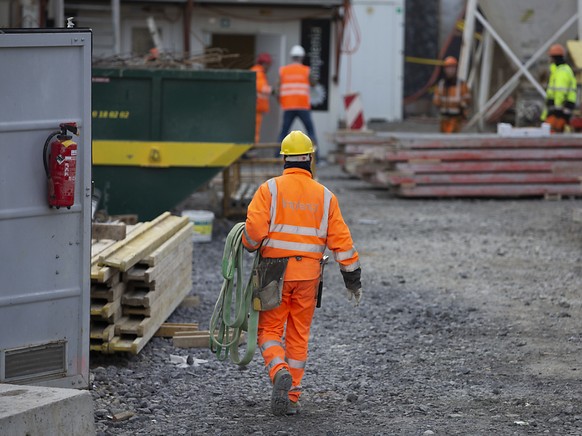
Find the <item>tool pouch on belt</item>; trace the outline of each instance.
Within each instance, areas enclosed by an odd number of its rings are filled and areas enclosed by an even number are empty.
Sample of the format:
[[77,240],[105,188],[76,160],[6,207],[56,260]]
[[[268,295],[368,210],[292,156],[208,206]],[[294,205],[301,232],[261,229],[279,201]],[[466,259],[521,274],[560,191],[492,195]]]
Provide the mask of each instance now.
[[258,265],[253,271],[253,309],[259,311],[265,311],[273,309],[281,305],[282,297],[283,279],[289,258],[261,258]]

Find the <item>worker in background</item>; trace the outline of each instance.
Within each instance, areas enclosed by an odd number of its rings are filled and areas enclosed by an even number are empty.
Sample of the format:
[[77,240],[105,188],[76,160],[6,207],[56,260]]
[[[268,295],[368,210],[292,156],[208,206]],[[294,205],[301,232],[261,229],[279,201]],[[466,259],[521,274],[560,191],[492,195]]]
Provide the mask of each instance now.
[[[264,261],[278,269],[281,281],[274,275],[269,280],[282,285],[280,304],[259,313],[258,343],[272,382],[271,410],[274,415],[293,415],[299,412],[299,399],[302,393],[301,382],[306,366],[310,328],[316,305],[317,292],[322,275],[323,255],[326,248],[330,249],[339,265],[349,297],[359,304],[362,294],[360,278],[361,271],[358,253],[354,246],[350,232],[343,218],[335,195],[312,177],[311,164],[314,148],[311,140],[300,131],[292,131],[282,140],[280,153],[284,159],[284,170],[281,176],[270,179],[259,187],[248,207],[245,229],[243,233],[242,242],[247,250],[252,251],[259,249],[261,258],[259,268]],[[281,264],[286,264],[281,273]]]
[[555,44],[550,47],[548,54],[551,57],[550,74],[546,91],[546,109],[542,115],[542,121],[550,124],[552,133],[561,133],[569,129],[569,123],[574,107],[575,109],[577,94],[577,82],[571,67],[565,62],[565,48],[560,44]]
[[312,76],[310,67],[303,65],[303,60],[305,56],[305,50],[299,45],[294,45],[290,51],[291,63],[287,65],[280,67],[279,76],[278,92],[280,105],[283,111],[283,121],[278,140],[280,143],[289,132],[296,117],[300,119],[313,143],[317,145],[317,141],[311,114],[310,91],[310,87],[317,83]]
[[460,131],[463,123],[467,117],[467,111],[471,101],[471,96],[470,91],[466,83],[457,77],[457,67],[458,63],[456,57],[449,56],[444,59],[443,70],[444,68],[444,77],[439,82],[433,97],[433,104],[439,108],[441,120],[440,123],[440,131],[443,133],[456,133]]
[[256,64],[250,69],[256,73],[256,91],[257,95],[256,104],[255,143],[258,143],[260,139],[260,134],[263,116],[265,113],[269,112],[269,98],[273,90],[268,82],[266,73],[267,73],[272,63],[272,57],[267,53],[262,53],[258,55]]

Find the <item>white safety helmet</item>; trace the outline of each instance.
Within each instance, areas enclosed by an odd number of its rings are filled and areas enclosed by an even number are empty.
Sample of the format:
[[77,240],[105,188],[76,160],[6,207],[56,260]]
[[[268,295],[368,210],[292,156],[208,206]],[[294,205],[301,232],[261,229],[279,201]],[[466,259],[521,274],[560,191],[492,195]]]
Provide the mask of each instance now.
[[293,57],[304,57],[305,55],[305,51],[303,47],[299,45],[296,45],[292,47],[290,51],[290,56]]

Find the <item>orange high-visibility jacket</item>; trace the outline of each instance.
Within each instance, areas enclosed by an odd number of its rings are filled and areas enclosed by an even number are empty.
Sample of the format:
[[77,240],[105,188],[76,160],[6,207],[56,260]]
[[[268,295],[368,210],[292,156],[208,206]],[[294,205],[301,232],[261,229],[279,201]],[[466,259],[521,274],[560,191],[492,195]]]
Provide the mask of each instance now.
[[257,112],[265,113],[269,111],[269,97],[272,91],[272,87],[268,83],[268,82],[264,67],[263,65],[257,64],[250,69],[256,73],[256,90],[257,94],[256,109]]
[[320,262],[326,247],[332,251],[335,259],[339,264],[341,270],[350,272],[360,267],[359,256],[354,246],[349,229],[344,221],[335,195],[324,186],[313,179],[310,172],[299,168],[289,168],[284,170],[283,175],[269,180],[260,186],[248,207],[246,223],[242,239],[244,246],[252,252],[260,247],[261,257],[272,258],[290,257],[284,280],[311,280],[320,276]]
[[457,79],[455,86],[446,86],[444,79],[440,79],[438,86],[434,93],[433,100],[434,105],[440,108],[440,113],[443,115],[462,115],[464,110],[469,106],[471,99],[471,95],[468,86],[464,81]]
[[279,68],[279,76],[280,85],[279,94],[279,98],[280,104],[283,110],[308,110],[311,108],[310,101],[310,67],[297,63],[293,63]]

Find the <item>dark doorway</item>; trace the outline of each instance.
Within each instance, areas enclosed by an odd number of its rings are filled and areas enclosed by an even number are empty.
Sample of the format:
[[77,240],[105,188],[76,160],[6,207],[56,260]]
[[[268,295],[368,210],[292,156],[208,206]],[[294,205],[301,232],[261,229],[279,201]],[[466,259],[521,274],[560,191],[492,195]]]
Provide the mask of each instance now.
[[253,66],[255,55],[255,36],[246,34],[212,34],[212,45],[206,49],[206,53],[209,57],[208,68],[248,69]]

